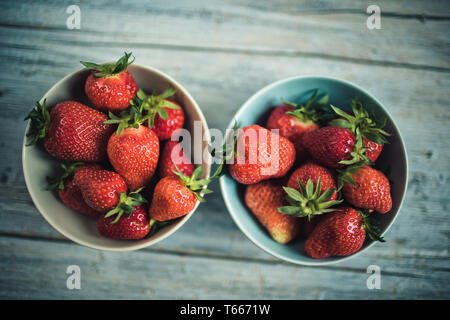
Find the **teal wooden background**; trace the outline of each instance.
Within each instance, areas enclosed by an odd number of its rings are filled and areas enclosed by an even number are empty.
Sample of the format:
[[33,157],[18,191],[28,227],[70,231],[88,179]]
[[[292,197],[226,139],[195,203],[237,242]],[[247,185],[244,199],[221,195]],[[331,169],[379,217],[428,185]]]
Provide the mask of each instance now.
[[[450,84],[450,6],[448,2],[435,0],[383,1],[318,0],[302,1],[236,1],[106,1],[1,1],[0,9],[0,298],[7,299],[358,299],[450,299],[449,270],[449,226]],[[388,243],[376,245],[356,258],[335,265],[323,267],[302,267],[281,262],[254,246],[233,223],[225,207],[217,183],[212,186],[215,192],[184,226],[172,236],[154,246],[134,252],[120,253],[103,252],[79,246],[64,238],[47,224],[35,208],[26,189],[21,167],[21,152],[25,123],[23,119],[33,105],[54,83],[67,74],[80,68],[79,61],[107,61],[120,56],[124,50],[131,50],[140,64],[153,66],[171,75],[189,90],[203,110],[210,127],[224,129],[235,112],[246,99],[260,88],[276,80],[295,75],[312,74],[330,75],[352,81],[367,89],[389,108],[406,141],[410,166],[408,191],[401,215],[386,236]],[[67,290],[65,269],[70,265],[79,265],[82,273],[81,290]],[[368,30],[366,9],[369,4],[379,5],[382,11],[381,30]],[[366,269],[371,263],[381,267],[381,290],[368,290]],[[81,10],[81,30],[68,30],[66,7],[77,4]]]

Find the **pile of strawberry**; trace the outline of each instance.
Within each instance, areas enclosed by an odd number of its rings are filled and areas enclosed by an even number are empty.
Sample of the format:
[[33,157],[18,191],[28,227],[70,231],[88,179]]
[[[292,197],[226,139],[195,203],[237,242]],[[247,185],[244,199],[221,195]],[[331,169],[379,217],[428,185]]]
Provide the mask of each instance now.
[[[233,162],[228,166],[228,171],[237,182],[246,185],[245,202],[247,206],[276,242],[285,244],[298,237],[305,238],[304,247],[306,254],[313,258],[324,258],[332,256],[345,256],[355,253],[362,247],[367,235],[373,240],[384,241],[374,223],[373,214],[385,214],[391,210],[392,204],[389,181],[383,173],[374,167],[389,134],[382,129],[386,122],[386,118],[380,120],[365,110],[360,102],[355,99],[351,103],[351,112],[345,112],[328,104],[328,94],[319,99],[317,90],[303,106],[283,100],[284,104],[275,107],[267,120],[266,127],[251,125],[238,130],[234,140]],[[250,130],[257,135],[256,146],[251,144],[247,134]],[[270,144],[272,138],[278,138],[278,144]]]
[[[198,201],[203,201],[202,195],[211,191],[205,188],[211,179],[202,179],[202,166],[195,168],[184,152],[179,142],[170,139],[176,130],[183,127],[185,115],[182,107],[171,98],[176,92],[172,87],[161,93],[145,94],[137,85],[127,68],[133,61],[131,53],[126,53],[116,63],[102,65],[86,62],[80,62],[91,71],[84,84],[85,93],[93,107],[74,101],[62,101],[48,110],[45,103],[38,103],[25,120],[30,119],[30,127],[27,135],[30,139],[29,145],[41,143],[48,153],[62,162],[63,174],[57,178],[49,179],[49,189],[55,190],[63,203],[74,210],[97,220],[98,233],[105,237],[119,239],[140,239],[150,235],[159,227],[191,212]],[[172,159],[178,159],[176,164]]]

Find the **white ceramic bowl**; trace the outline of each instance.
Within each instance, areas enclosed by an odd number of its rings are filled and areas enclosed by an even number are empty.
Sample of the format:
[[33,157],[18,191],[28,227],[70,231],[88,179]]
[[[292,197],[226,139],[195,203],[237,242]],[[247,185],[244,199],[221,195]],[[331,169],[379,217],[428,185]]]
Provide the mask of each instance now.
[[[103,237],[98,234],[96,226],[96,220],[74,211],[64,205],[59,199],[56,193],[45,190],[47,185],[46,176],[54,176],[59,166],[59,161],[48,154],[43,147],[38,145],[26,147],[26,137],[24,137],[22,153],[23,170],[26,184],[31,197],[35,205],[41,214],[50,225],[64,236],[77,243],[88,247],[101,250],[120,251],[136,250],[156,243],[169,236],[182,226],[192,215],[197,207],[198,203],[192,212],[173,223],[164,227],[150,237],[139,240],[116,240]],[[181,104],[185,113],[185,123],[184,127],[192,133],[192,146],[196,141],[205,149],[210,142],[210,138],[207,123],[198,105],[188,92],[176,81],[157,69],[133,64],[128,67],[128,71],[132,74],[139,88],[148,94],[153,90],[160,92],[170,85],[176,89],[175,100]],[[41,98],[41,104],[45,98],[49,108],[60,102],[67,100],[75,100],[92,107],[84,92],[84,83],[90,71],[85,68],[68,75],[59,81]],[[202,165],[204,178],[209,177],[211,160],[206,158]],[[200,121],[202,125],[202,135],[193,136],[193,127],[194,121]],[[28,125],[25,131],[28,132]]]

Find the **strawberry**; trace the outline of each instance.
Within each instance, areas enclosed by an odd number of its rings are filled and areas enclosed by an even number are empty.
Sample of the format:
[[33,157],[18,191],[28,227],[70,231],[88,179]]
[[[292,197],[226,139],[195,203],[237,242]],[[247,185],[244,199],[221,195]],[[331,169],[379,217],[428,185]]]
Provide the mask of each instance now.
[[133,206],[134,210],[127,216],[123,216],[115,222],[114,221],[113,217],[104,215],[100,217],[97,222],[97,229],[100,235],[108,238],[119,239],[135,239],[133,240],[141,239],[148,235],[151,227],[146,208],[142,205],[138,206]]
[[114,168],[125,180],[129,189],[133,191],[148,184],[152,178],[156,170],[159,156],[159,140],[155,133],[147,127],[141,124],[149,118],[142,115],[143,105],[137,106],[133,105],[129,112],[123,111],[121,114],[121,118],[117,117],[112,113],[109,114],[111,119],[105,122],[109,124],[118,123],[118,128],[115,134],[111,135],[107,147],[107,153],[111,164]]
[[148,127],[152,129],[157,134],[158,138],[162,141],[170,139],[175,131],[183,127],[185,117],[184,112],[180,105],[174,101],[167,99],[177,93],[174,89],[170,87],[159,95],[155,93],[147,96],[142,90],[138,91],[137,96],[131,103],[135,105],[143,106],[143,108],[147,113],[148,123]]
[[84,66],[92,70],[93,70],[86,80],[85,85],[85,91],[86,95],[94,106],[102,110],[119,111],[127,109],[129,105],[129,101],[135,97],[138,89],[134,79],[130,73],[126,70],[129,65],[133,63],[134,59],[130,62],[131,53],[126,53],[116,63],[99,65],[94,63],[80,61]]
[[74,183],[73,178],[74,172],[80,168],[84,168],[101,169],[100,165],[85,165],[81,162],[77,162],[69,165],[63,164],[61,165],[64,171],[60,177],[54,178],[48,178],[49,183],[48,190],[57,190],[59,197],[64,204],[70,208],[85,215],[96,218],[101,214],[97,211],[88,206],[84,200],[81,191],[78,186]]
[[390,192],[390,182],[382,172],[369,166],[364,166],[362,167],[349,167],[346,171],[341,172],[340,179],[343,185],[342,189],[342,193],[346,201],[356,207],[376,211],[380,213],[386,213],[392,209],[392,200]]
[[191,177],[189,177],[181,173],[179,169],[177,168],[176,176],[167,176],[161,179],[156,185],[153,194],[153,196],[149,210],[149,216],[153,219],[159,221],[171,220],[185,215],[192,211],[195,207],[197,200],[203,202],[204,200],[200,193],[206,194],[212,192],[208,189],[200,190],[210,182],[212,178],[208,179],[200,179],[202,172],[202,166],[195,169]]
[[288,139],[293,143],[296,150],[296,160],[299,162],[307,158],[308,154],[303,145],[301,139],[305,132],[313,131],[319,128],[318,121],[324,117],[322,110],[328,101],[328,95],[326,95],[317,102],[318,91],[316,90],[308,101],[303,105],[298,105],[294,103],[283,100],[284,104],[276,107],[271,113],[268,119],[266,126],[267,129],[278,129],[280,135]]
[[353,208],[349,207],[343,207],[333,212],[323,216],[305,242],[304,247],[307,254],[313,258],[326,258],[332,256],[347,256],[359,251],[365,240],[367,234],[372,240],[384,242],[384,239],[378,235],[371,221],[366,213],[359,212]]
[[191,176],[194,170],[194,166],[191,161],[184,152],[182,148],[182,144],[176,141],[170,140],[165,143],[162,151],[158,166],[158,174],[160,178],[171,175],[175,176],[175,164],[183,174],[187,176]]
[[95,210],[103,213],[107,212],[115,207],[119,204],[121,192],[127,192],[127,187],[123,178],[118,174],[114,172],[96,168],[82,167],[74,173],[74,183],[80,188],[83,198],[88,205]]
[[354,152],[355,148],[355,137],[350,130],[342,127],[331,126],[327,126],[305,134],[302,138],[302,142],[305,148],[309,153],[318,163],[331,168],[341,168],[352,161],[355,162],[361,158],[359,156],[361,148],[356,152]]
[[39,139],[43,138],[44,146],[47,151],[53,156],[59,159],[69,161],[98,162],[106,160],[106,145],[110,135],[115,130],[113,126],[102,124],[108,119],[106,115],[96,110],[74,101],[66,101],[59,103],[53,107],[49,113],[46,107],[45,99],[42,105],[38,101],[35,107],[25,119],[31,119],[30,128],[26,136],[33,136],[33,139],[27,145],[35,144]]
[[284,176],[292,166],[295,160],[296,154],[294,146],[288,139],[278,135],[258,125],[250,125],[239,130],[236,145],[236,150],[233,155],[232,161],[229,165],[229,171],[232,177],[241,184],[251,184],[272,178],[278,178]]
[[255,184],[247,185],[245,193],[245,203],[258,220],[267,230],[272,238],[278,242],[284,244],[289,242],[298,236],[301,230],[303,220],[293,216],[283,214],[278,212],[277,208],[285,205],[285,194],[279,181],[275,180],[266,180]]
[[[336,190],[333,186],[333,180],[330,184],[329,178],[334,179],[330,177],[328,172],[320,170],[301,167],[295,172],[293,174],[287,183],[293,187],[283,187],[288,196],[286,199],[291,205],[279,207],[278,211],[285,214],[292,215],[301,218],[306,216],[309,220],[315,216],[334,211],[331,207],[342,202],[342,200],[337,200]],[[322,187],[321,176],[319,175],[323,175],[324,181],[324,187]],[[302,179],[308,179],[305,185],[303,184]],[[316,183],[313,182],[314,179],[318,179]],[[307,173],[309,169],[311,173]],[[329,184],[331,187],[327,188]]]
[[[298,180],[303,184],[303,186],[307,185],[308,180],[311,179],[315,187],[317,186],[319,178],[321,182],[321,194],[326,191],[330,189],[337,190],[335,178],[335,174],[331,170],[316,163],[312,161],[308,161],[295,170],[290,177],[287,184],[287,187],[295,189],[298,191],[301,191]],[[337,195],[336,190],[328,200],[337,200]]]
[[374,114],[369,114],[369,112],[364,109],[360,101],[355,99],[351,101],[352,111],[344,111],[338,108],[331,106],[335,113],[340,116],[339,118],[331,121],[329,126],[337,126],[349,129],[357,139],[361,135],[363,138],[363,146],[365,149],[365,155],[371,162],[375,162],[381,153],[383,146],[387,141],[385,137],[390,135],[382,129],[386,125],[387,117],[383,117],[382,119],[378,120]]

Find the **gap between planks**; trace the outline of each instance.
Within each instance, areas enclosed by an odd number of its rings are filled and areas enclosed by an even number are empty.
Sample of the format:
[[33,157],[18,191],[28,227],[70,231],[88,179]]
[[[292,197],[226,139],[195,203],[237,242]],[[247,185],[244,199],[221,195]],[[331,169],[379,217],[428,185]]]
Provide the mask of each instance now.
[[[184,251],[165,249],[160,249],[144,248],[139,250],[140,252],[155,253],[184,257],[201,258],[220,260],[233,261],[245,263],[259,263],[267,265],[282,265],[288,267],[297,267],[309,269],[335,270],[345,272],[361,274],[367,271],[363,268],[347,267],[335,265],[315,266],[298,265],[289,263],[279,260],[273,260],[258,258],[250,258],[246,257],[209,253],[211,252],[191,251]],[[56,237],[47,237],[39,236],[23,233],[18,233],[0,232],[0,237],[7,238],[39,241],[44,242],[52,242],[64,244],[73,244],[72,241],[64,238]],[[383,274],[393,276],[405,278],[426,279],[427,276],[410,273],[399,272],[383,271]],[[430,268],[430,271],[450,272],[450,268]],[[439,259],[448,260],[448,258],[442,257],[433,257],[433,259]]]
[[[289,57],[296,58],[298,57],[355,63],[361,65],[367,65],[387,67],[438,72],[445,73],[450,73],[450,68],[433,66],[428,65],[387,61],[385,60],[375,60],[335,55],[318,52],[304,52],[296,50],[253,49],[233,47],[192,46],[185,45],[133,42],[107,42],[109,41],[101,42],[97,41],[93,42],[89,41],[73,41],[58,39],[47,39],[50,41],[58,44],[71,46],[76,45],[86,47],[94,47],[121,48],[126,47],[130,48],[153,49],[162,49],[176,51],[207,52],[216,53],[239,54],[276,57]],[[66,32],[65,28],[48,27],[42,26],[19,25],[4,23],[0,22],[0,28],[32,29],[61,32]],[[0,43],[1,48],[16,48],[30,50],[34,50],[36,46],[18,46],[8,43]],[[104,32],[89,30],[83,32],[95,34],[103,34]]]

